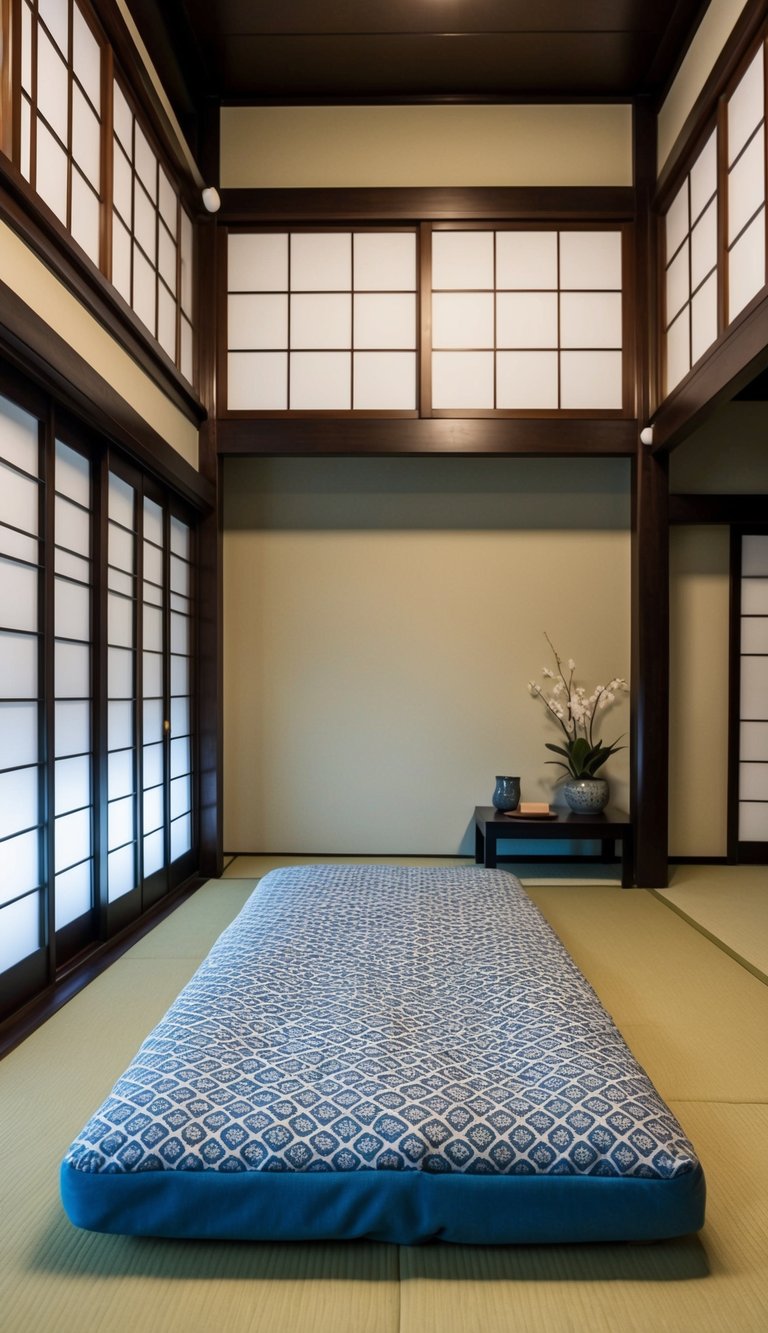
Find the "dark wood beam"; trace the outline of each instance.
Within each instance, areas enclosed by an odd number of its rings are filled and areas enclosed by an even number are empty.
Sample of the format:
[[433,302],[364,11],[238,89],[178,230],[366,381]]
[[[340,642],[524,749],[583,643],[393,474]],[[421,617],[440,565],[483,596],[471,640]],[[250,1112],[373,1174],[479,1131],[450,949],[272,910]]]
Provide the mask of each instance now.
[[[668,459],[662,455],[655,456],[637,440],[637,453],[633,471],[633,502],[631,558],[631,815],[634,828],[635,880],[639,887],[665,887],[668,881],[668,770],[669,604]],[[655,360],[656,300],[656,230],[651,212],[656,150],[655,116],[650,106],[639,103],[635,112],[635,169],[637,204],[635,276],[637,409],[640,422],[647,420],[650,402],[650,369]]]
[[218,220],[229,225],[279,221],[285,223],[295,222],[412,221],[503,219],[507,220],[530,219],[561,221],[589,220],[612,221],[630,220],[633,215],[634,201],[632,187],[453,187],[395,188],[371,187],[367,188],[291,189],[225,189],[221,191],[222,205]]
[[321,418],[240,418],[218,419],[217,438],[219,455],[288,456],[314,455],[343,456],[429,455],[437,453],[470,455],[577,457],[582,456],[634,456],[638,427],[634,420],[615,419],[493,418],[380,418],[370,419],[325,417]]
[[674,493],[669,496],[669,520],[672,525],[764,525],[768,522],[768,497],[764,494],[710,494]]

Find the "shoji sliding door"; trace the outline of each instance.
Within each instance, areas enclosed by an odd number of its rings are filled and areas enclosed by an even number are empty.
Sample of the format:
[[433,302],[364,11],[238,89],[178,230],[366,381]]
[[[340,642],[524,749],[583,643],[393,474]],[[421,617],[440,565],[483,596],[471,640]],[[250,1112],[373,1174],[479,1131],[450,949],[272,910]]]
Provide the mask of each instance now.
[[734,623],[732,671],[738,697],[736,713],[738,729],[736,753],[738,780],[732,786],[729,850],[732,859],[747,863],[768,864],[768,532],[736,535],[734,546]]
[[44,644],[41,628],[43,598],[41,541],[44,519],[43,458],[39,417],[0,397],[0,1005],[7,1006],[16,993],[22,1000],[44,983],[47,969],[46,930],[44,813],[46,801],[45,774],[40,762],[44,739]]
[[152,905],[193,869],[192,701],[191,697],[192,611],[191,530],[160,490],[127,467],[111,463],[108,475],[107,564],[107,730],[108,776],[106,877],[109,927],[119,927]]
[[44,988],[74,956],[129,924],[190,875],[196,867],[194,744],[194,545],[189,513],[168,491],[70,422],[57,423],[50,402],[30,389],[23,406],[0,395],[0,1018]]
[[95,848],[93,760],[94,644],[94,527],[92,465],[88,457],[57,438],[54,447],[53,529],[54,547],[53,569],[45,571],[52,585],[54,647],[53,652],[53,708],[49,715],[49,743],[52,735],[53,765],[47,768],[47,782],[52,786],[54,895],[54,924],[59,962],[75,953],[98,935],[95,896],[94,856]]

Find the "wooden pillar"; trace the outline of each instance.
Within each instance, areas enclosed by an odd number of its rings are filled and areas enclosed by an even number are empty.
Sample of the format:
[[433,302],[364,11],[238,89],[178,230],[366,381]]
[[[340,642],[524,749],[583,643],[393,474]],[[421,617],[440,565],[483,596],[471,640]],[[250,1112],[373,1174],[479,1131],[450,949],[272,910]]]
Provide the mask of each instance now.
[[632,615],[631,682],[632,696],[632,740],[631,807],[635,846],[635,883],[640,887],[665,887],[668,881],[669,611],[669,496],[667,455],[655,453],[639,440],[640,431],[648,424],[657,400],[656,384],[658,311],[655,219],[650,212],[656,177],[656,123],[653,108],[640,102],[635,106],[634,133],[636,219],[635,305],[636,359],[637,454],[633,468],[631,609]]
[[[215,508],[198,524],[198,685],[199,689],[198,754],[199,861],[201,874],[218,877],[223,871],[222,742],[223,714],[222,683],[223,662],[222,627],[222,550],[217,423],[216,368],[219,234],[214,217],[203,219],[199,227],[196,276],[199,391],[208,415],[200,430],[199,453],[200,471],[216,488]],[[202,172],[207,183],[218,186],[218,108],[211,103],[202,135]]]

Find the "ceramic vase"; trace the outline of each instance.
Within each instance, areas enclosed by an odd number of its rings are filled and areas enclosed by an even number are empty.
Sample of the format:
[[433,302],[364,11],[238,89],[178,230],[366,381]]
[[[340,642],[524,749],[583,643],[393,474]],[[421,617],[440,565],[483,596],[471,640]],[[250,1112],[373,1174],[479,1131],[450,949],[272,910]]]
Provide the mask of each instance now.
[[609,790],[607,779],[598,778],[585,778],[583,779],[571,779],[564,784],[564,792],[566,803],[573,812],[583,814],[591,814],[600,813],[608,804]]
[[494,808],[502,812],[512,811],[517,808],[520,800],[521,789],[519,777],[509,776],[497,776],[492,801]]

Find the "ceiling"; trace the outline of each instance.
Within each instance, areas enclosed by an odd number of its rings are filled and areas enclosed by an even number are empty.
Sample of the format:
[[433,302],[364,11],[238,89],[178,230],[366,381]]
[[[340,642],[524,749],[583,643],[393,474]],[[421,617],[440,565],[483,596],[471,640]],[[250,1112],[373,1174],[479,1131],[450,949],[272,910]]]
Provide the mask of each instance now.
[[643,94],[660,97],[676,70],[690,36],[707,8],[708,0],[164,0],[129,0],[130,8],[180,118],[195,117],[205,99],[253,102],[275,101],[444,100],[542,98],[625,98]]

